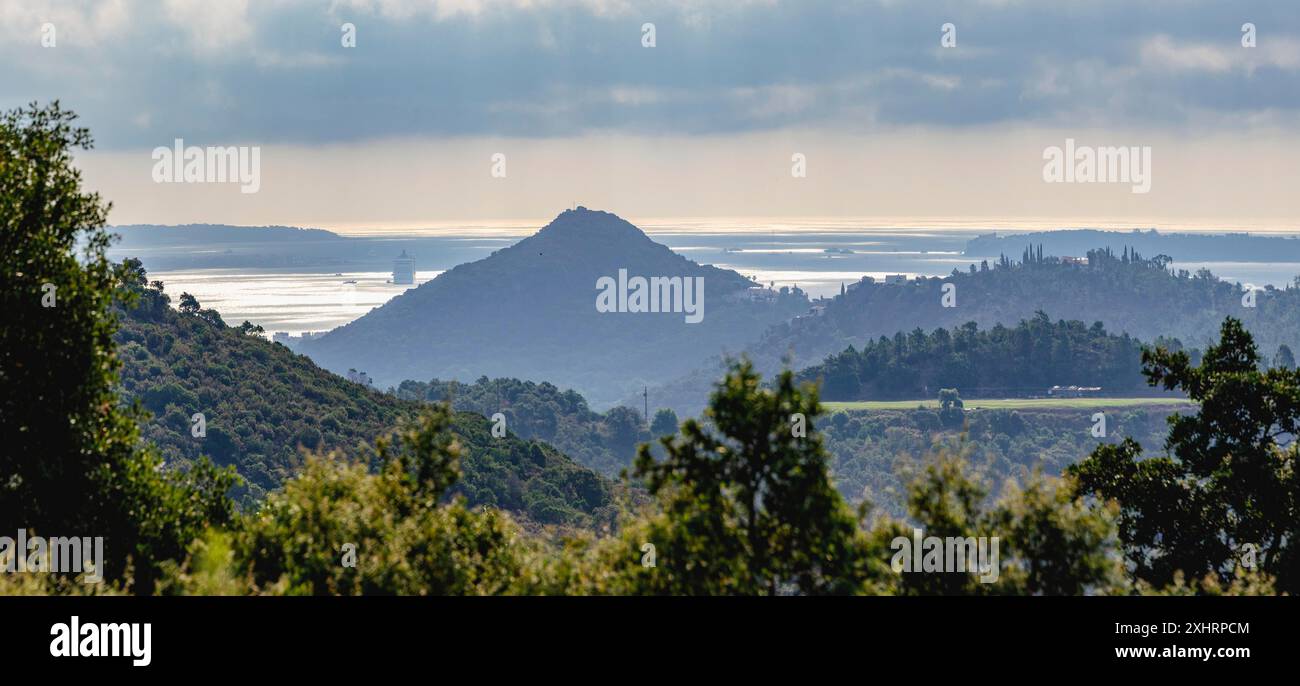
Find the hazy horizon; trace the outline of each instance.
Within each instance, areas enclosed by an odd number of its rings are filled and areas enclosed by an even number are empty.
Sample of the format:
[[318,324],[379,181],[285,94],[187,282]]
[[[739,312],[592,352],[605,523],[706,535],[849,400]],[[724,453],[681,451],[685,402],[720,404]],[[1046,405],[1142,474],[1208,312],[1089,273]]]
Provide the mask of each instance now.
[[[648,217],[625,216],[613,209],[583,205],[589,209],[606,211],[617,214],[650,235],[745,233],[799,234],[804,233],[950,231],[963,233],[1098,230],[1123,232],[1156,230],[1162,233],[1214,234],[1245,233],[1264,235],[1300,235],[1300,220],[1284,219],[1231,223],[1207,220],[1200,223],[1154,218],[1135,220],[1116,218],[1077,219],[1061,221],[1045,218],[863,217],[785,216],[712,216]],[[454,220],[402,223],[363,222],[340,224],[295,222],[231,223],[201,220],[171,223],[152,221],[112,222],[111,227],[150,226],[224,225],[241,228],[258,228],[272,226],[324,230],[347,237],[489,237],[510,238],[530,235],[553,221],[552,217],[487,220]]]

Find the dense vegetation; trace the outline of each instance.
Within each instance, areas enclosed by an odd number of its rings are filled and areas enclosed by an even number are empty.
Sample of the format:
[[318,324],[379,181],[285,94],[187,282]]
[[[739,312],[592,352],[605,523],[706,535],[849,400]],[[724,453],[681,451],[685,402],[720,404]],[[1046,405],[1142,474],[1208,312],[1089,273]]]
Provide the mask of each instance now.
[[103,576],[121,580],[129,560],[134,560],[136,588],[148,593],[163,561],[181,556],[189,542],[207,526],[229,524],[234,511],[224,496],[234,477],[200,460],[184,470],[160,470],[157,452],[138,440],[138,414],[119,405],[115,385],[118,362],[114,351],[112,302],[118,296],[118,273],[103,254],[110,237],[103,227],[110,207],[96,194],[82,193],[80,175],[70,164],[75,151],[92,147],[89,131],[72,125],[76,117],[55,103],[47,108],[33,106],[0,116],[0,305],[6,317],[0,329],[0,487],[0,521],[7,527],[25,527],[45,536],[101,536],[105,539]]
[[1300,591],[1300,448],[1300,372],[1293,368],[1260,369],[1262,360],[1252,338],[1238,320],[1229,319],[1223,324],[1220,342],[1206,350],[1202,363],[1194,366],[1186,353],[1157,349],[1143,354],[1144,373],[1152,383],[1184,390],[1201,405],[1198,415],[1172,417],[1167,444],[1168,455],[1142,460],[1142,446],[1132,440],[1100,447],[1084,462],[1071,468],[1080,492],[1115,501],[1120,509],[1120,536],[1135,578],[1158,587],[1176,582],[1180,575],[1207,576],[1226,583],[1235,579],[1244,567],[1255,567],[1276,578],[1277,588],[1292,594]]
[[[1165,433],[1164,420],[1172,411],[1164,408],[1106,409],[1106,438],[1092,436],[1094,409],[1007,410],[961,410],[959,396],[953,408],[832,412],[822,425],[834,485],[852,503],[867,501],[890,512],[901,515],[904,504],[899,498],[916,458],[944,447],[959,449],[994,479],[1027,478],[1035,468],[1054,476],[1084,457],[1101,442],[1117,442],[1128,436],[1156,449]],[[648,433],[639,412],[623,406],[602,414],[591,411],[582,396],[574,391],[512,379],[480,379],[471,385],[453,381],[403,382],[394,392],[404,399],[451,403],[454,409],[490,416],[498,412],[506,417],[506,427],[523,438],[540,440],[555,446],[578,462],[613,477],[632,465],[638,443],[677,433],[678,419],[671,410],[660,409]]]
[[952,330],[939,328],[929,335],[919,329],[866,343],[861,350],[850,348],[800,372],[799,378],[819,381],[826,400],[909,399],[929,397],[932,389],[955,388],[965,397],[1008,397],[1045,394],[1052,385],[1097,386],[1110,395],[1127,395],[1145,388],[1140,372],[1141,343],[1127,336],[1109,335],[1099,321],[1090,326],[1078,321],[1051,321],[1044,312],[1011,328],[998,325],[982,332],[973,321]]
[[[0,120],[0,217],[5,217],[3,304],[27,318],[0,328],[1,437],[12,447],[0,460],[0,521],[20,522],[50,535],[104,535],[108,584],[102,588],[78,584],[64,574],[0,574],[0,593],[625,594],[901,594],[1268,593],[1298,590],[1296,543],[1300,534],[1296,433],[1300,428],[1300,372],[1292,368],[1268,368],[1241,322],[1228,318],[1198,365],[1186,352],[1159,348],[1143,353],[1147,381],[1183,391],[1200,404],[1195,414],[1171,418],[1166,455],[1142,458],[1136,441],[1103,444],[1061,480],[1034,473],[995,492],[979,465],[962,446],[921,461],[902,492],[903,519],[852,507],[832,484],[818,388],[785,372],[767,384],[748,361],[732,364],[715,385],[703,417],[682,422],[679,432],[638,448],[634,474],[652,498],[622,510],[616,531],[573,531],[559,539],[533,534],[500,507],[471,505],[457,490],[479,442],[443,404],[406,403],[414,411],[393,435],[327,456],[318,451],[259,508],[239,513],[225,494],[233,475],[201,461],[164,469],[152,447],[137,440],[140,414],[123,407],[117,394],[114,299],[142,301],[143,312],[202,327],[177,336],[172,348],[212,335],[211,344],[251,351],[260,345],[272,362],[287,353],[249,336],[250,326],[231,330],[193,300],[180,315],[169,311],[162,288],[146,284],[137,263],[114,270],[102,256],[104,205],[81,191],[68,152],[90,141],[57,106],[24,110]],[[942,567],[905,570],[896,547],[917,530],[954,540],[1001,539],[997,566],[940,571]],[[939,424],[967,422],[957,392],[942,390]],[[520,462],[547,449],[518,440]],[[80,237],[91,247],[77,260],[72,245]],[[47,282],[62,296],[49,305]],[[235,373],[267,373],[241,364]]]
[[[225,327],[217,314],[183,294],[181,311],[171,310],[162,283],[149,283],[138,261],[129,260],[124,277],[140,306],[120,309],[121,327],[115,336],[122,364],[121,387],[125,397],[137,399],[152,417],[140,427],[143,435],[169,463],[186,464],[204,454],[222,466],[233,466],[246,483],[235,495],[247,504],[257,501],[302,469],[305,452],[354,451],[392,430],[401,420],[415,418],[421,407],[321,370],[308,359],[256,336],[249,326]],[[493,505],[543,523],[584,525],[609,519],[610,484],[545,443],[523,440],[511,433],[494,439],[488,419],[466,411],[453,417],[449,427],[466,448],[463,459],[464,475],[452,492],[465,495],[470,506]],[[194,413],[202,413],[205,436],[193,436]]]
[[631,464],[638,444],[660,435],[676,433],[676,417],[670,411],[648,432],[641,412],[628,407],[616,407],[602,414],[591,410],[583,396],[572,390],[562,390],[549,383],[536,383],[514,379],[490,379],[483,377],[472,384],[434,380],[427,382],[404,381],[394,390],[397,396],[404,399],[451,403],[456,410],[473,412],[489,417],[501,412],[509,429],[523,438],[543,441],[559,449],[579,463],[610,476],[615,476]]
[[[822,315],[801,317],[773,327],[745,351],[759,369],[770,374],[788,365],[796,369],[815,364],[851,345],[859,349],[882,336],[891,337],[901,331],[952,329],[973,321],[981,330],[1034,318],[1037,312],[1068,313],[1073,320],[1102,323],[1106,331],[1154,344],[1176,340],[1188,348],[1202,349],[1215,340],[1221,321],[1230,316],[1241,320],[1269,359],[1284,345],[1294,351],[1300,342],[1300,287],[1256,290],[1251,303],[1240,285],[1223,282],[1204,269],[1194,273],[1176,268],[1165,254],[1148,259],[1132,251],[1093,250],[1087,253],[1088,264],[1072,264],[1042,253],[1041,249],[1025,249],[1019,262],[1007,257],[955,271],[948,277],[915,280],[902,284],[860,282],[828,302]],[[651,388],[652,398],[686,416],[699,411],[710,380],[727,367],[720,357],[701,367],[703,371]],[[954,285],[955,307],[943,307],[944,286]]]
[[1055,477],[1102,444],[1115,444],[1129,437],[1157,452],[1166,432],[1165,420],[1174,408],[1105,409],[1106,437],[1093,436],[1095,409],[999,410],[949,410],[921,408],[909,410],[843,411],[831,413],[820,427],[832,458],[831,469],[835,484],[851,503],[866,502],[901,517],[906,504],[899,498],[926,455],[945,450],[956,453],[993,481],[1027,481],[1035,471]]
[[[1150,342],[1162,337],[1181,340],[1186,346],[1202,348],[1214,339],[1225,315],[1240,319],[1269,353],[1284,344],[1294,349],[1300,340],[1300,288],[1259,290],[1253,307],[1244,306],[1241,287],[1217,279],[1207,271],[1176,270],[1166,255],[1147,259],[1129,250],[1117,255],[1107,250],[1089,251],[1087,265],[1070,264],[1028,249],[1019,262],[1007,259],[967,271],[954,270],[952,276],[899,285],[863,284],[834,299],[822,317],[802,318],[784,330],[778,329],[758,350],[783,350],[790,343],[801,357],[836,341],[840,350],[847,344],[918,327],[955,326],[973,321],[982,328],[1032,318],[1037,311],[1070,313],[1074,320],[1102,323],[1107,330]],[[944,308],[941,302],[943,283],[956,285],[956,307]]]
[[1089,251],[1109,248],[1115,253],[1127,248],[1154,255],[1165,254],[1180,262],[1244,261],[1276,262],[1300,260],[1300,239],[1290,236],[1234,234],[1224,235],[1212,234],[1162,233],[1155,230],[1112,231],[1089,229],[1046,231],[999,236],[990,233],[968,241],[964,254],[968,256],[996,256],[1018,252],[1027,244],[1042,246],[1049,254],[1083,256]]

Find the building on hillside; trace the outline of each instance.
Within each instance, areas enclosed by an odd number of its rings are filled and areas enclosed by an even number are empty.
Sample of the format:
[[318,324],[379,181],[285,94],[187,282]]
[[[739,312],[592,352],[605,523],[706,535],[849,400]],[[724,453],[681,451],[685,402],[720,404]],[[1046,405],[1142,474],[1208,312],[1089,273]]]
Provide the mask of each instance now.
[[409,256],[404,249],[401,255],[394,260],[393,266],[392,283],[400,285],[413,285],[415,281],[415,275],[414,258]]
[[1063,264],[1086,266],[1090,263],[1087,257],[1064,256],[1060,258]]
[[293,350],[302,342],[318,338],[326,335],[324,330],[319,332],[304,332],[299,335],[292,335],[287,332],[276,332],[271,336],[271,340]]
[[864,276],[858,281],[847,285],[847,291],[852,291],[864,284],[875,284],[875,279],[870,276]]
[[778,294],[773,290],[759,286],[753,286],[745,289],[733,292],[729,297],[736,300],[745,300],[753,302],[771,302],[777,300]]
[[903,274],[889,274],[884,277],[884,283],[887,285],[899,285],[907,283],[907,276]]

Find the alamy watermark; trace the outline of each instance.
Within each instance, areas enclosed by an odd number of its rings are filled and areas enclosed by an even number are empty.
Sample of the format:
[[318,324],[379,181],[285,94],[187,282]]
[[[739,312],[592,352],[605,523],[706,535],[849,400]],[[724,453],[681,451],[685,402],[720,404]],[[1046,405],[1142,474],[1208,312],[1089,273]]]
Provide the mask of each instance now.
[[977,572],[981,583],[995,583],[1000,575],[999,550],[999,537],[950,537],[924,536],[922,529],[913,529],[913,537],[899,536],[891,540],[890,548],[896,551],[891,560],[891,568],[897,573],[910,573],[914,572],[931,573],[939,572],[954,573]]
[[1042,173],[1043,181],[1050,183],[1131,183],[1131,193],[1144,194],[1151,190],[1151,146],[1092,147],[1076,145],[1075,139],[1067,138],[1064,146],[1050,146],[1044,149],[1043,158],[1045,162]]
[[54,623],[50,629],[51,641],[49,650],[52,657],[132,657],[132,666],[148,666],[151,662],[151,623],[112,623],[80,622],[79,616],[73,615],[68,623]]
[[16,538],[0,536],[0,569],[7,573],[33,573],[84,574],[83,582],[89,584],[103,582],[103,537],[55,537],[29,536],[26,529],[18,529]]
[[151,172],[154,183],[240,183],[240,193],[248,194],[260,191],[260,146],[211,146],[207,147],[185,146],[183,139],[177,138],[171,148],[163,146],[156,147],[151,154],[155,163]]
[[703,298],[704,277],[659,276],[651,277],[634,276],[629,279],[627,269],[619,269],[617,280],[613,277],[603,276],[597,279],[596,287],[599,291],[596,300],[596,310],[601,313],[685,313],[684,322],[691,324],[702,322],[704,314]]

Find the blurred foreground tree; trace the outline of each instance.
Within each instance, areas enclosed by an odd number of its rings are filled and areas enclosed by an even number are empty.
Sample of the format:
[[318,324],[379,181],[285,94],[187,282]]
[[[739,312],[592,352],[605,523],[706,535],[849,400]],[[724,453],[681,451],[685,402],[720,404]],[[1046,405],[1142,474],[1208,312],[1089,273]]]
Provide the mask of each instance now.
[[122,578],[129,558],[134,561],[136,591],[149,592],[161,561],[183,555],[187,544],[209,524],[229,522],[233,510],[225,494],[235,477],[204,462],[184,473],[160,469],[160,460],[138,444],[139,411],[122,407],[115,391],[118,365],[111,337],[117,325],[111,309],[117,299],[128,304],[138,300],[139,271],[129,264],[116,269],[104,255],[111,238],[105,227],[109,206],[96,194],[82,192],[80,173],[72,165],[73,152],[93,146],[88,130],[74,126],[75,115],[54,103],[46,107],[34,105],[0,115],[0,310],[5,313],[0,338],[0,524],[29,529],[35,536],[104,536],[105,574],[110,581]]
[[[900,573],[896,568],[885,592],[909,595],[1057,595],[1110,594],[1124,591],[1122,565],[1115,551],[1116,537],[1115,511],[1105,508],[1089,508],[1067,482],[1033,473],[1022,485],[1009,483],[998,501],[989,501],[989,488],[970,468],[966,459],[941,450],[907,485],[908,521],[881,519],[870,531],[873,550],[890,549],[891,564],[905,562],[901,556],[913,553],[917,540],[932,537],[942,540],[944,559],[955,568],[929,572],[911,565]],[[957,570],[949,549],[979,551],[980,555],[966,560],[964,573]]]
[[1275,578],[1278,591],[1300,592],[1300,474],[1297,470],[1298,447],[1295,438],[1300,431],[1300,372],[1293,368],[1260,369],[1260,358],[1254,340],[1237,319],[1228,318],[1222,323],[1220,343],[1207,348],[1199,365],[1194,367],[1187,353],[1159,348],[1143,352],[1143,371],[1152,385],[1181,389],[1201,405],[1196,415],[1171,415],[1165,456],[1141,459],[1142,446],[1131,440],[1099,446],[1087,459],[1070,469],[1082,492],[1118,502],[1121,509],[1120,534],[1134,579],[1157,588],[1176,583],[1180,575],[1190,578],[1218,577],[1219,585],[1231,587],[1243,571],[1255,569]]
[[630,525],[605,561],[610,567],[603,593],[710,594],[848,593],[860,590],[863,537],[854,514],[831,483],[827,471],[827,455],[812,423],[821,412],[814,386],[797,387],[790,372],[781,373],[772,389],[765,388],[750,362],[735,362],[713,393],[705,417],[711,427],[691,418],[681,425],[680,434],[659,439],[666,456],[657,461],[646,444],[640,447],[635,471],[658,501],[659,512]]
[[284,491],[270,495],[263,510],[249,520],[238,538],[235,557],[240,569],[247,571],[255,588],[307,594],[481,595],[510,592],[524,575],[525,550],[518,542],[521,534],[507,515],[495,509],[470,510],[460,498],[448,503],[442,501],[459,476],[459,445],[450,432],[450,409],[440,402],[398,433],[396,440],[380,439],[377,443],[379,471],[371,474],[363,460],[318,456],[310,457],[302,474],[287,482]]

